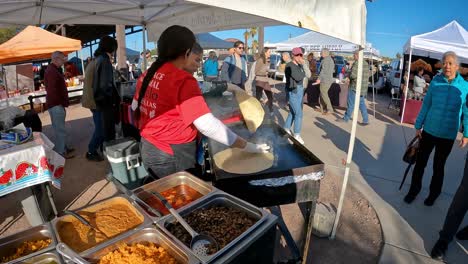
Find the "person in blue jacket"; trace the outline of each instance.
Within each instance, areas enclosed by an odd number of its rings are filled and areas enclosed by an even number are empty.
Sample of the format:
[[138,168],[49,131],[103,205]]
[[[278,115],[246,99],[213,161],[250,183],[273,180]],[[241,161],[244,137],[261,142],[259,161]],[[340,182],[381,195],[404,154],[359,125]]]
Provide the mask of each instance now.
[[208,59],[204,62],[203,67],[203,72],[205,81],[212,81],[217,79],[218,77],[218,60],[215,51],[211,51],[210,50]]
[[440,194],[442,189],[445,163],[450,153],[459,129],[462,113],[464,129],[460,146],[463,147],[468,143],[468,108],[466,105],[466,99],[468,92],[468,83],[463,79],[458,71],[459,67],[458,57],[453,51],[445,52],[442,58],[443,66],[442,73],[435,76],[430,84],[415,124],[416,134],[421,140],[415,166],[412,177],[411,186],[404,200],[407,204],[413,202],[416,197],[421,190],[423,174],[432,150],[435,148],[433,167],[433,174],[430,186],[430,193],[423,203],[427,206],[432,206]]

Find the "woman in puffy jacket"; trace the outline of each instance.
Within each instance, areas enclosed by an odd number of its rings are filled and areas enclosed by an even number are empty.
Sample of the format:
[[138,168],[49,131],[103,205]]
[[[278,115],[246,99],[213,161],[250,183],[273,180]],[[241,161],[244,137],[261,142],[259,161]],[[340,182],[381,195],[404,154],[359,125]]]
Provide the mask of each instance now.
[[463,112],[463,121],[464,127],[463,136],[460,146],[463,147],[468,143],[468,110],[466,97],[468,93],[468,83],[463,79],[458,71],[459,65],[457,55],[453,52],[449,51],[444,54],[442,59],[443,65],[442,73],[434,77],[429,87],[415,124],[416,134],[421,139],[420,146],[412,178],[410,190],[403,200],[407,203],[411,203],[416,197],[420,191],[422,186],[422,178],[431,152],[435,147],[435,152],[433,164],[433,174],[430,186],[430,191],[429,195],[423,203],[427,206],[432,206],[440,194],[442,189],[445,163],[450,153],[459,129],[461,115]]

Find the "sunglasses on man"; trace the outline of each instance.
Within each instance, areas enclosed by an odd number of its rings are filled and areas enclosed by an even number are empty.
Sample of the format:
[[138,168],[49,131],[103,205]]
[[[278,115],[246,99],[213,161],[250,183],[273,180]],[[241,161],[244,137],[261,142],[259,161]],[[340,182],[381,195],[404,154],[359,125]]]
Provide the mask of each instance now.
[[242,47],[237,47],[237,49],[241,49],[242,51],[244,49],[243,45]]

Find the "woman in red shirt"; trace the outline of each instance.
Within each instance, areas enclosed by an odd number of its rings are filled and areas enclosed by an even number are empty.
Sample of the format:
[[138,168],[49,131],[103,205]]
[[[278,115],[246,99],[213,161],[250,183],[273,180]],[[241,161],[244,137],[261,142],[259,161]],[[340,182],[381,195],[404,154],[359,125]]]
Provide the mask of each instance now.
[[212,139],[229,146],[242,149],[248,152],[267,152],[270,148],[265,144],[256,144],[248,142],[235,134],[220,121],[213,116],[202,95],[197,81],[185,68],[192,63],[191,49],[197,44],[195,36],[188,28],[175,25],[166,29],[161,35],[157,43],[158,51],[158,58],[151,66],[138,80],[134,100],[132,104],[141,134],[141,149],[143,164],[150,173],[160,178],[176,172],[194,168],[196,153],[196,138],[198,131]]

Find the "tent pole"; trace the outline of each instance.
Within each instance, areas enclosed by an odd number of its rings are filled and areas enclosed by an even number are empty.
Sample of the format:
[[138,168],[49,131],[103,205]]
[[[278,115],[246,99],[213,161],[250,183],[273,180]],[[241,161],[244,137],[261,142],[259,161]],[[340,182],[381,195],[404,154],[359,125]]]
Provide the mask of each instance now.
[[[374,120],[376,115],[375,112],[375,86],[373,70],[374,66],[373,64],[373,60],[372,47],[371,50],[371,63],[372,67],[371,65],[372,83],[373,100],[373,110]],[[377,70],[376,71],[377,73]]]
[[143,25],[142,31],[143,39],[143,70],[142,70],[143,72],[146,71],[147,67],[146,49],[146,25]]
[[90,53],[89,57],[91,57],[92,59],[93,55],[92,43],[91,42],[89,47],[90,49]]
[[361,46],[359,51],[358,66],[358,70],[356,88],[356,93],[354,102],[354,106],[352,124],[349,147],[348,146],[347,158],[345,168],[344,180],[343,181],[337,212],[330,239],[334,239],[336,235],[336,232],[341,214],[342,209],[349,176],[353,153],[356,134],[358,114],[359,114],[360,92],[361,92],[362,80],[363,64],[364,50]]
[[80,55],[82,70],[82,75],[84,79],[85,77],[85,71],[83,59],[83,53],[81,49],[79,53]]
[[[407,95],[409,87],[409,82],[410,70],[412,55],[412,48],[410,48],[409,58],[407,68],[408,68],[407,73],[407,77],[408,75],[406,82],[404,99],[402,112],[401,113],[401,118],[400,122],[402,125],[405,112],[407,97]],[[404,57],[404,52],[403,55],[403,65],[405,64]],[[403,72],[402,70],[402,74],[403,75]],[[402,76],[402,78],[404,77]]]

